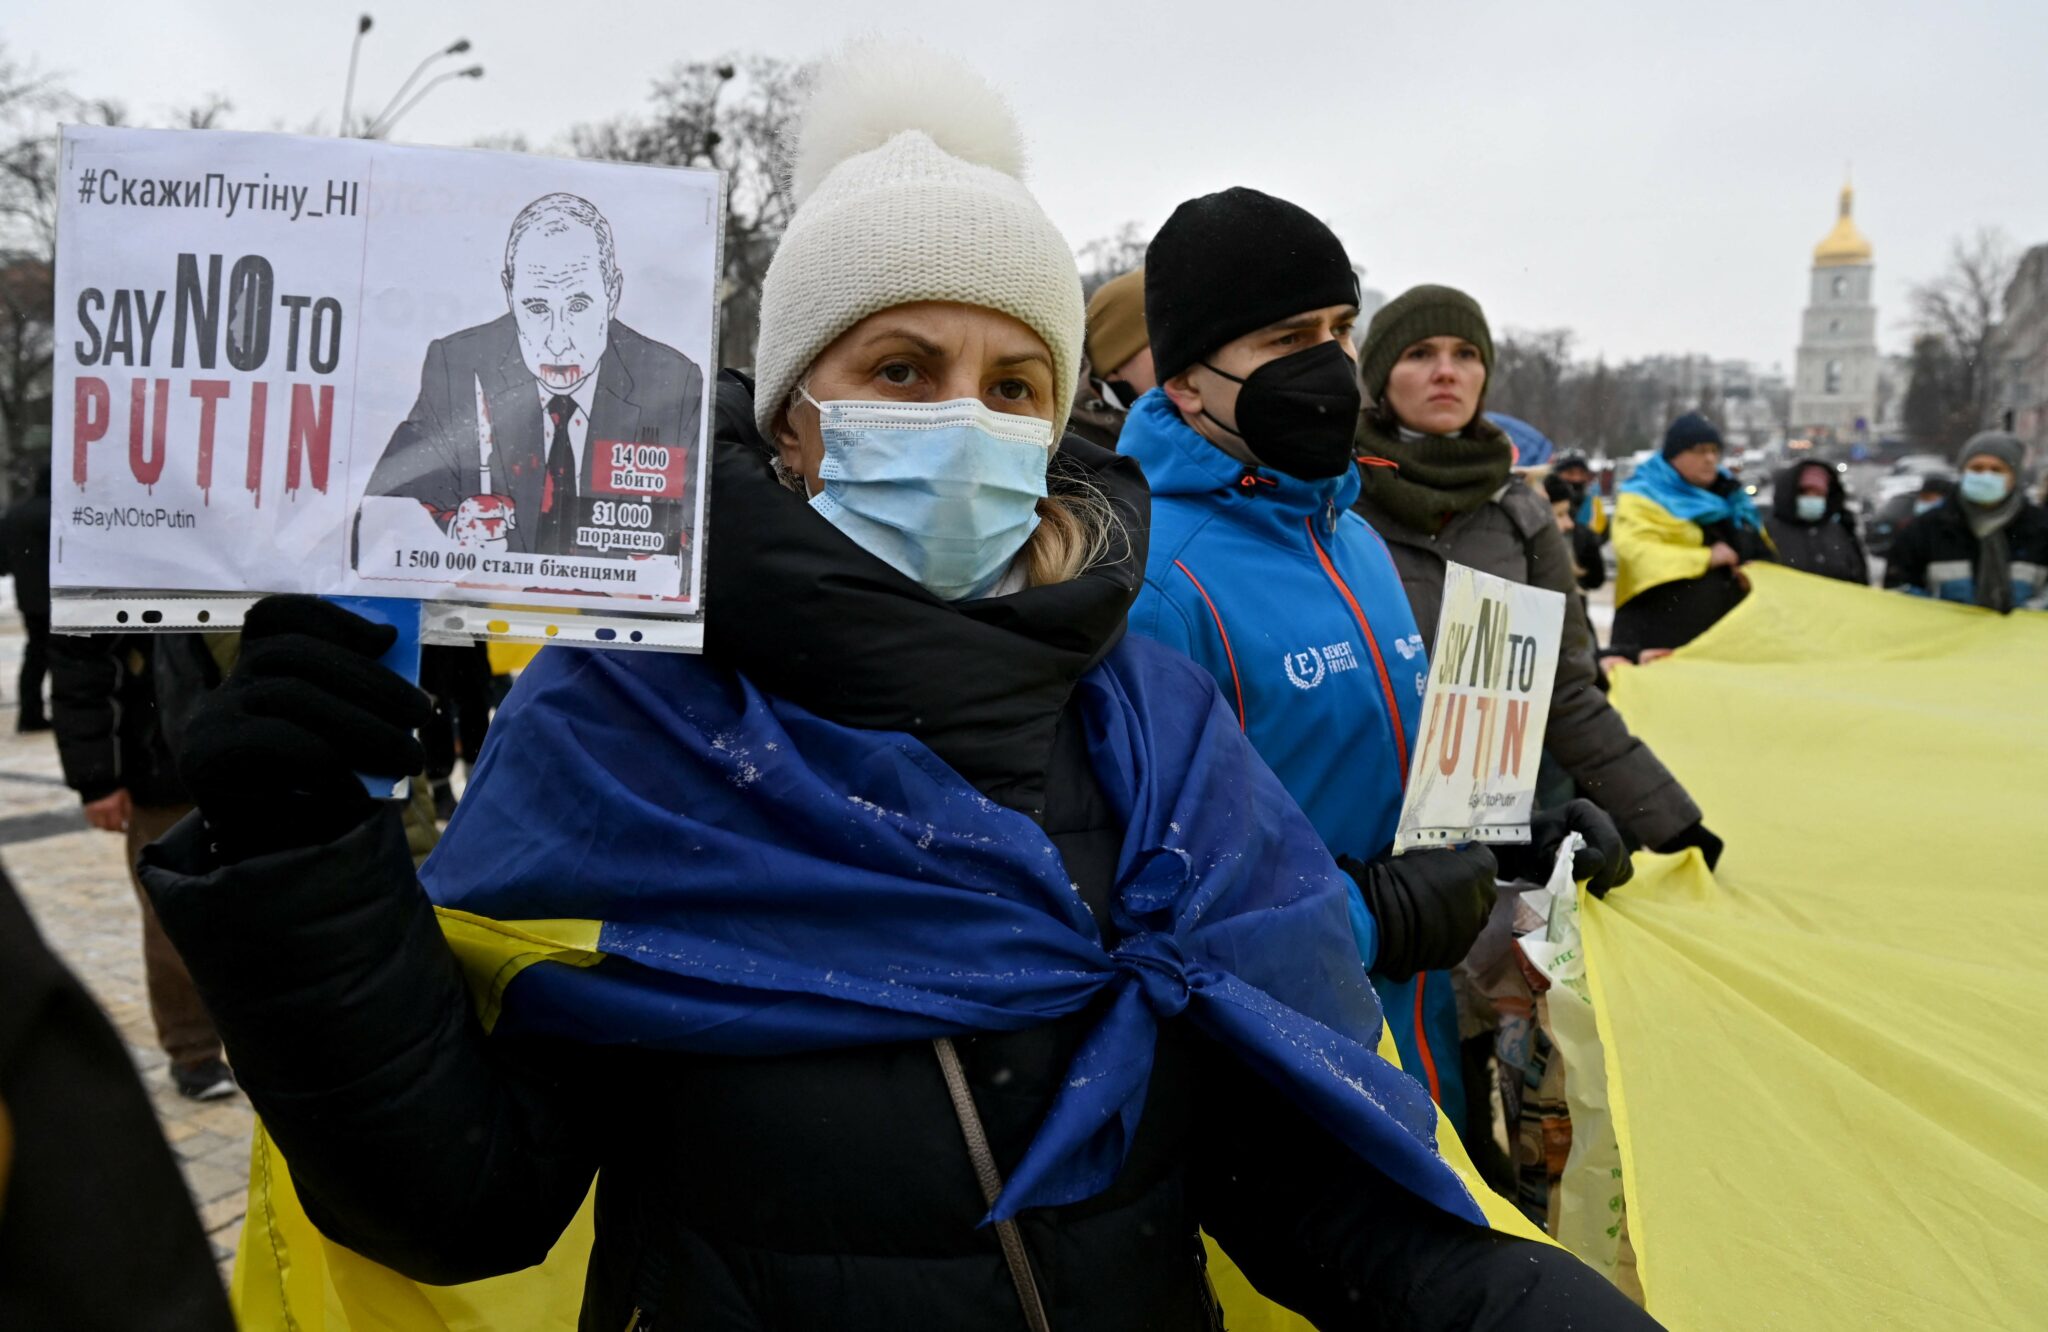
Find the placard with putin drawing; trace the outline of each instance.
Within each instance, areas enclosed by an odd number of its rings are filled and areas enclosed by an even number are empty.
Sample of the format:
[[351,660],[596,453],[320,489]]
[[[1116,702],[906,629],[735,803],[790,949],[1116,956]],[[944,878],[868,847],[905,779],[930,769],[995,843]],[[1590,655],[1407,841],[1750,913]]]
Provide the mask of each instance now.
[[[59,256],[52,584],[68,595],[72,627],[185,627],[180,598],[227,608],[276,592],[388,597],[426,602],[429,637],[558,637],[628,646],[698,646],[723,183],[717,172],[266,134],[74,128],[64,131]],[[169,613],[145,624],[114,617],[148,600],[157,592]]]

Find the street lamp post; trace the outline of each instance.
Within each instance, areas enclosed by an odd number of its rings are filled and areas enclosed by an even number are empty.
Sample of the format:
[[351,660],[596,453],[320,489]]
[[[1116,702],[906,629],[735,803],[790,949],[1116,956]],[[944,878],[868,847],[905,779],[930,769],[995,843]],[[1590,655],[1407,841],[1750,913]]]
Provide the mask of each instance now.
[[358,59],[363,37],[373,26],[372,17],[366,13],[360,16],[355,36],[352,42],[341,115],[340,131],[345,137],[349,132],[353,92],[357,71]]
[[447,81],[460,78],[481,79],[485,71],[481,65],[474,65],[464,69],[445,72],[428,81],[412,98],[396,111],[374,123],[366,130],[365,137],[381,137],[388,133],[402,117],[428,95],[434,88]]
[[393,108],[398,106],[429,66],[440,59],[465,53],[472,47],[468,38],[460,38],[444,48],[431,52],[420,62],[379,113],[370,119],[366,128],[365,137],[377,137],[376,127],[388,119],[395,120]]

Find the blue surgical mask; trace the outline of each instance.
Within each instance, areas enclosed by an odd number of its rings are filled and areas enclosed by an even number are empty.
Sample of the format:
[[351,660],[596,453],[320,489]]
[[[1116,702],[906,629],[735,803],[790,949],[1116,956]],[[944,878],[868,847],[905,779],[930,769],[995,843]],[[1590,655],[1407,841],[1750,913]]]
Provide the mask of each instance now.
[[1052,434],[1049,421],[993,411],[975,398],[927,404],[858,400],[818,401],[800,386],[799,394],[819,410],[825,456],[819,473],[825,487],[809,501],[813,508],[858,545],[944,600],[961,600],[986,595],[1001,579],[1038,524],[1037,503],[1046,496]]
[[1913,510],[1915,516],[1923,515],[1939,507],[1943,501],[1939,499],[1915,499]]
[[1960,493],[1965,500],[1975,504],[1987,506],[1997,504],[2004,500],[2009,492],[2010,484],[2008,478],[2001,473],[1993,472],[1970,471],[1962,473],[1958,484]]
[[1826,516],[1827,508],[1827,496],[1799,495],[1795,501],[1795,510],[1798,518],[1802,521],[1811,523],[1818,522]]

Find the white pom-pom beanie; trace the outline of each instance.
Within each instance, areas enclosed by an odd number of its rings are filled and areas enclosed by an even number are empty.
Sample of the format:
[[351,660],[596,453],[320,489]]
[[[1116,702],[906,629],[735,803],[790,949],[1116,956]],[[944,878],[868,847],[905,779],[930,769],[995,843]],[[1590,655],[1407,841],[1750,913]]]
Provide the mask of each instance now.
[[916,301],[949,301],[989,308],[1016,318],[1043,338],[1054,361],[1054,439],[1064,432],[1076,383],[1085,316],[1073,251],[1021,181],[1023,153],[1019,131],[1001,95],[962,62],[914,44],[869,42],[851,46],[820,69],[796,136],[793,183],[798,205],[764,280],[755,357],[757,422],[765,434],[816,357],[848,329],[875,312]]

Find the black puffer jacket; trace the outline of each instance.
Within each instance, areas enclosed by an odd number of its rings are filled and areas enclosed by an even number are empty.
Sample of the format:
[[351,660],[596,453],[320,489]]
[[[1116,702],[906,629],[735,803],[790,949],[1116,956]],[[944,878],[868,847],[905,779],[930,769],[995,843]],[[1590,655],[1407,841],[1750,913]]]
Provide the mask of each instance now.
[[[1865,585],[1869,583],[1868,562],[1853,514],[1848,509],[1841,477],[1834,467],[1823,464],[1800,463],[1786,469],[1775,479],[1772,509],[1766,520],[1766,530],[1775,548],[1778,561],[1791,568],[1820,576]],[[1801,518],[1797,510],[1799,479],[1805,469],[1818,465],[1826,474],[1829,486],[1823,518],[1811,522]]]
[[0,1135],[0,1329],[121,1329],[125,1332],[232,1332],[234,1323],[186,1187],[121,1038],[85,989],[43,942],[10,881],[0,872],[0,1110],[12,1135]]
[[33,493],[16,501],[0,518],[0,573],[14,577],[17,608],[25,615],[47,618],[51,612],[49,569],[52,505],[48,468],[40,470]]
[[[389,815],[372,819],[331,845],[221,866],[208,862],[201,825],[190,820],[145,856],[145,880],[218,1021],[242,1082],[282,1147],[313,1220],[339,1241],[417,1278],[444,1283],[514,1269],[543,1256],[597,1176],[599,1212],[581,1325],[590,1331],[686,1332],[1021,1328],[1023,1316],[991,1229],[932,1048],[922,1043],[768,1058],[713,1058],[484,1036]],[[1235,1061],[1178,1020],[1164,1026],[1144,1115],[1121,1177],[1100,1197],[1020,1218],[1053,1327],[1062,1331],[1215,1328],[1196,1227],[1206,1226],[1263,1287],[1326,1327],[1649,1327],[1648,1320],[1569,1256],[1480,1230],[1428,1207],[1358,1162]],[[1068,712],[1072,683],[1115,642],[1143,563],[1143,485],[1133,465],[1069,439],[1061,465],[1087,468],[1130,520],[1131,547],[1075,582],[952,607],[936,602],[829,531],[769,476],[741,389],[729,381],[721,400],[708,638],[720,659],[768,689],[848,724],[909,729],[986,794],[1041,821],[1100,919],[1122,840]],[[1043,1118],[1093,1012],[1029,1031],[958,1042],[1000,1168],[1011,1170]]]
[[142,634],[58,635],[51,637],[51,718],[66,783],[88,804],[125,788],[137,804],[162,807],[187,803],[188,797],[179,777],[163,725],[156,668],[157,636]]
[[[1912,520],[1892,545],[1883,581],[1887,588],[1908,588],[1942,600],[1974,605],[1981,549],[1959,497],[1951,496],[1935,509]],[[2048,593],[2048,508],[2024,502],[2004,529],[2013,603],[2018,608]]]

